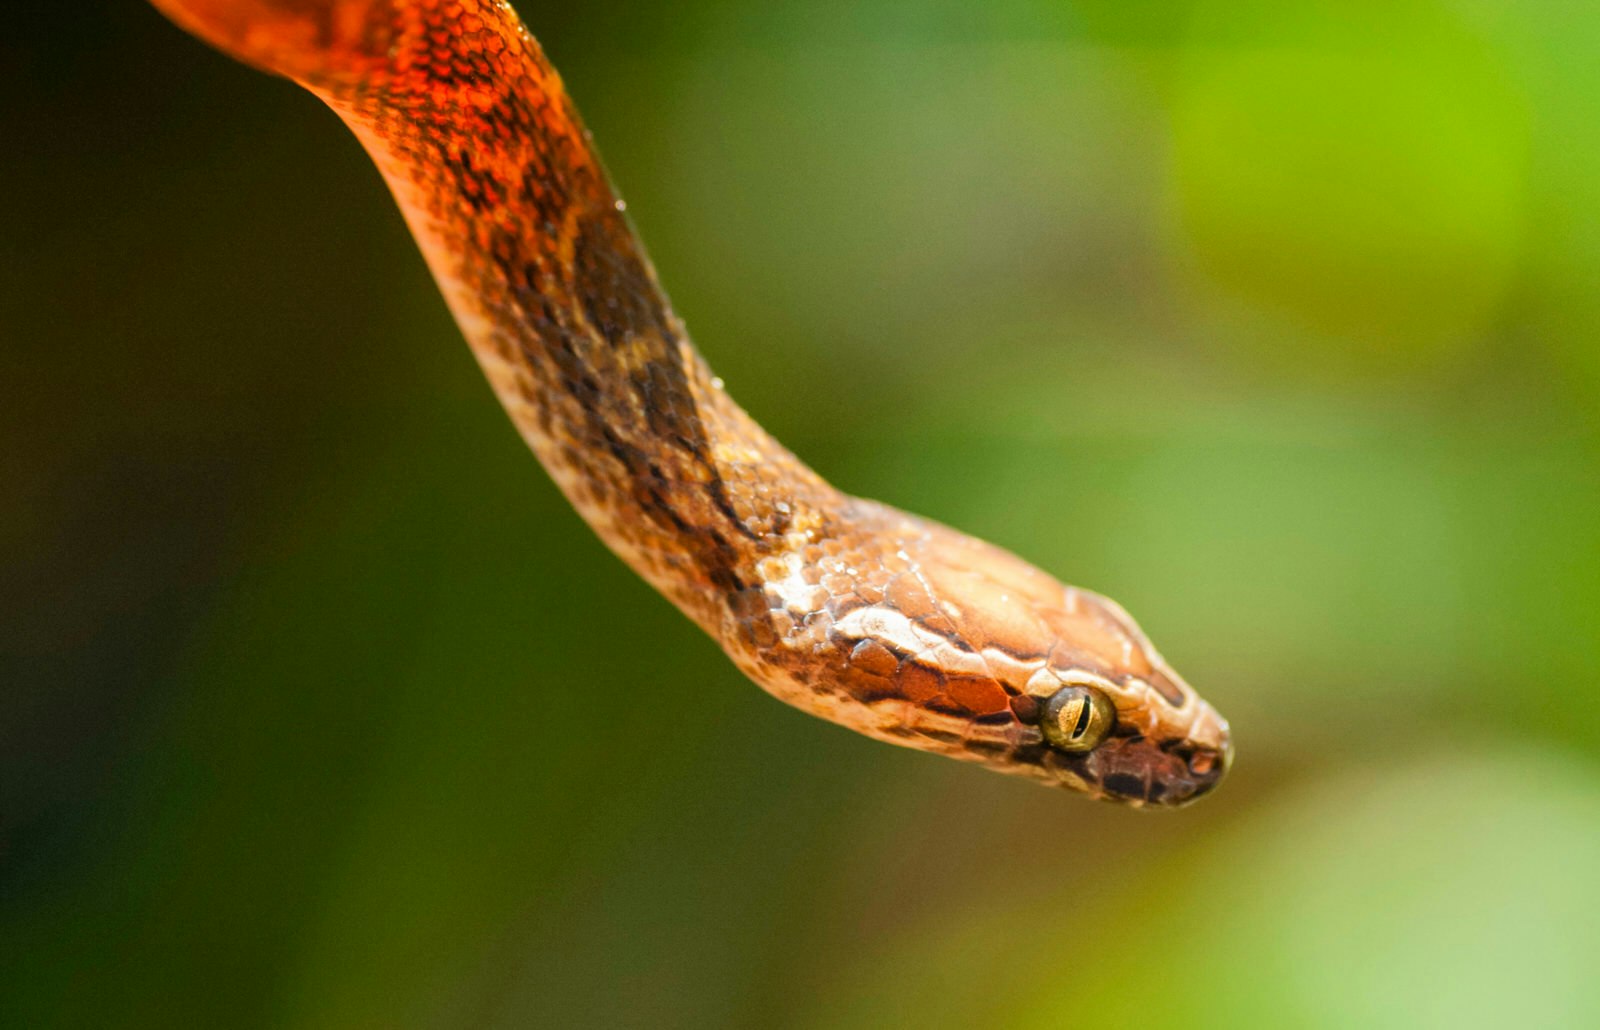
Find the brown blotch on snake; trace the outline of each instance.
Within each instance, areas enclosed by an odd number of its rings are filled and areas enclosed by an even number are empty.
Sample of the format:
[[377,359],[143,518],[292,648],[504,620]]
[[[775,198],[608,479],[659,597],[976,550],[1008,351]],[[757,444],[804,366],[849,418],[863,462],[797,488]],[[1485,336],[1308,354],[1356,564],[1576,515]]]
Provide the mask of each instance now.
[[1197,798],[1220,781],[1232,756],[1227,723],[1168,666],[1131,619],[1110,600],[1062,583],[1001,549],[927,520],[835,490],[768,435],[724,393],[674,315],[559,78],[508,4],[494,0],[152,0],[180,25],[243,61],[299,82],[327,103],[353,130],[385,176],[468,342],[511,419],[561,489],[607,545],[718,641],[742,671],[783,701],[871,736],[1128,804],[1171,806]]

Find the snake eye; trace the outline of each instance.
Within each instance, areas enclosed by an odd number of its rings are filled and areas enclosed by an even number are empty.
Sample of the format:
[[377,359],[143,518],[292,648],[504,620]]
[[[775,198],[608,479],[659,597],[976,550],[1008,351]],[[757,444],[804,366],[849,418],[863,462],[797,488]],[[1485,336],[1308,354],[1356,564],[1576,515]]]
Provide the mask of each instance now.
[[1100,691],[1080,685],[1070,685],[1059,690],[1045,702],[1040,720],[1040,726],[1048,742],[1057,749],[1068,752],[1082,752],[1091,750],[1103,740],[1115,722],[1115,712],[1108,698]]

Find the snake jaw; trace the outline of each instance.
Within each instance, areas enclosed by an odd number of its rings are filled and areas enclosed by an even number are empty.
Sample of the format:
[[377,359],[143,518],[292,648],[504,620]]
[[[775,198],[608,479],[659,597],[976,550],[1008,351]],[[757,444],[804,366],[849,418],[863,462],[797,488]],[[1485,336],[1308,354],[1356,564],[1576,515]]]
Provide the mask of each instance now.
[[1223,778],[1231,761],[1231,746],[1224,741],[1219,749],[1186,741],[1158,743],[1137,736],[1111,739],[1094,751],[1080,756],[1051,750],[1042,757],[1041,768],[1064,786],[1133,807],[1181,807],[1209,793]]
[[1207,703],[1197,699],[1188,706],[1190,717],[1179,726],[1154,715],[1155,708],[1132,708],[1128,691],[1102,679],[1098,688],[1118,698],[1118,722],[1109,735],[1093,749],[1078,752],[1053,746],[1047,734],[1020,738],[1025,743],[1009,752],[1001,771],[1017,772],[1096,798],[1135,807],[1167,808],[1184,806],[1212,791],[1225,777],[1232,763],[1233,747],[1228,723]]

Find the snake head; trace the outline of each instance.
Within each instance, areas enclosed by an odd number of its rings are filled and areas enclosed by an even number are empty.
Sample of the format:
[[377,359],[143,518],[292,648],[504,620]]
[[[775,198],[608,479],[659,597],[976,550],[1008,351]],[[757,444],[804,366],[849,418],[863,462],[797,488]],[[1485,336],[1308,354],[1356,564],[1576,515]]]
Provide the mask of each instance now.
[[1061,785],[1111,800],[1137,805],[1173,806],[1188,803],[1217,786],[1233,760],[1229,724],[1166,663],[1134,621],[1120,606],[1098,594],[1063,586],[1060,606],[1046,603],[1033,612],[1055,637],[1047,662],[1012,703],[1014,713],[1020,706],[1024,725],[1038,725],[1044,746],[1019,748],[1018,758]]
[[1020,558],[955,530],[882,508],[883,538],[897,540],[893,555],[848,554],[839,565],[859,574],[848,581],[823,571],[821,585],[834,584],[826,606],[829,645],[842,658],[836,690],[860,706],[821,713],[881,739],[982,764],[1103,799],[1139,807],[1173,807],[1195,800],[1218,785],[1232,760],[1228,723],[1169,666],[1124,609],[1100,595],[1063,584]]

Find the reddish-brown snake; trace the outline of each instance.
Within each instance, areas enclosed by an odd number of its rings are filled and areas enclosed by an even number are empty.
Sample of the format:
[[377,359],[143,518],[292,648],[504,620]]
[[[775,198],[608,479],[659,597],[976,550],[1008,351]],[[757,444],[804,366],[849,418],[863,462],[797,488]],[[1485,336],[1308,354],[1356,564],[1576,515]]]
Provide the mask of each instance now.
[[756,684],[796,707],[874,737],[1133,805],[1174,806],[1201,796],[1220,781],[1232,756],[1227,723],[1168,666],[1125,611],[1104,597],[1066,585],[1005,551],[936,523],[837,491],[775,441],[726,395],[676,319],[560,80],[510,6],[502,0],[153,0],[172,20],[238,59],[297,81],[326,102],[354,131],[381,170],[488,379],[519,431],[579,513],[618,555],[709,633]]

